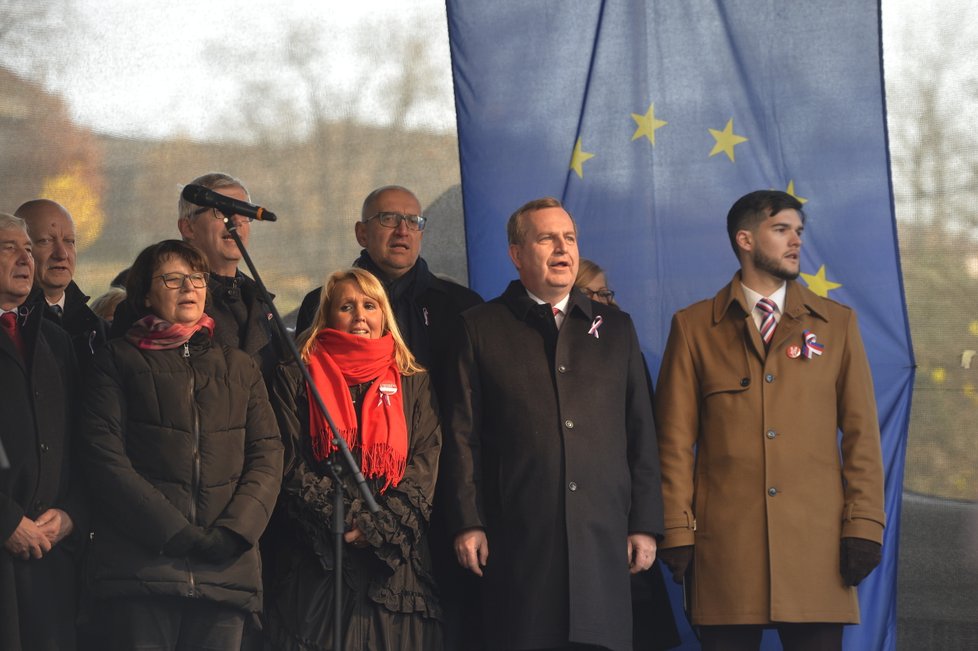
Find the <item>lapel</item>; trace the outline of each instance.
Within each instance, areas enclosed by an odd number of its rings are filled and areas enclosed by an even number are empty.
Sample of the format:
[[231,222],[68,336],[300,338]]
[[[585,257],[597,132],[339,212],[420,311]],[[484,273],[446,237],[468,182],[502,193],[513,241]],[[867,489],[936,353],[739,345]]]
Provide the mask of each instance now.
[[714,298],[714,308],[713,312],[714,326],[719,325],[726,317],[735,323],[739,321],[743,334],[743,338],[756,357],[763,363],[767,354],[765,345],[755,324],[742,287],[740,270],[738,270],[728,285],[721,289]]
[[825,300],[802,286],[796,281],[788,281],[786,285],[785,308],[774,334],[769,350],[766,349],[751,314],[742,288],[740,271],[737,271],[729,284],[718,292],[714,300],[714,325],[718,325],[729,312],[731,320],[742,317],[744,337],[759,360],[764,361],[769,351],[780,350],[784,344],[793,338],[801,345],[801,333],[804,319],[810,315],[827,322],[827,308]]
[[806,321],[806,317],[813,316],[827,322],[825,305],[823,299],[806,288],[802,287],[797,281],[788,281],[785,300],[785,309],[771,343],[771,349],[781,349],[789,340],[793,340],[800,346],[802,342],[801,334]]
[[27,374],[27,369],[24,361],[16,349],[11,338],[4,333],[0,333],[0,356],[7,356],[17,365],[26,376]]

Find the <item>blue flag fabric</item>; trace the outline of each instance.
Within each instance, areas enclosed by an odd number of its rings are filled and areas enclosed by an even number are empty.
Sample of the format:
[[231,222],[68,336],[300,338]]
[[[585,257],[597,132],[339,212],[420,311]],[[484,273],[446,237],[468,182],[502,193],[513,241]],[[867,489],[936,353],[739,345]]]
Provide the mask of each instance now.
[[783,189],[804,201],[807,218],[802,254],[802,279],[812,290],[856,308],[872,368],[881,422],[886,481],[887,524],[882,565],[859,588],[862,624],[845,628],[847,649],[895,649],[895,595],[903,465],[914,365],[902,287],[891,198],[880,53],[880,10],[875,3],[733,0],[598,1],[594,0],[447,0],[471,285],[485,297],[497,296],[516,274],[506,254],[505,219],[525,201],[547,195],[560,197],[578,223],[581,254],[603,266],[623,308],[633,315],[654,378],[674,310],[716,293],[738,266],[725,232],[725,215],[735,199],[755,189]]

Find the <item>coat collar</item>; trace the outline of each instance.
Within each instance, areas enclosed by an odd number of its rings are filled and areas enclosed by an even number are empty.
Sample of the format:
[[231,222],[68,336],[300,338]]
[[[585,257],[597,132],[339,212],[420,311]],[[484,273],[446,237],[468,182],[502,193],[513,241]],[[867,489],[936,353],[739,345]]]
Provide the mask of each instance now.
[[[810,314],[828,323],[827,300],[801,285],[796,281],[787,281],[784,315],[795,320],[806,314]],[[720,290],[714,298],[713,315],[714,325],[722,321],[735,304],[739,310],[736,317],[743,317],[750,314],[750,308],[747,304],[741,284],[742,280],[740,269],[734,275],[730,283]]]
[[[513,280],[499,298],[513,313],[520,320],[527,320],[528,314],[538,312],[542,314],[546,311],[528,296],[526,289],[519,280]],[[567,319],[579,312],[583,314],[589,321],[592,317],[592,303],[580,290],[575,287],[571,291],[567,307]]]

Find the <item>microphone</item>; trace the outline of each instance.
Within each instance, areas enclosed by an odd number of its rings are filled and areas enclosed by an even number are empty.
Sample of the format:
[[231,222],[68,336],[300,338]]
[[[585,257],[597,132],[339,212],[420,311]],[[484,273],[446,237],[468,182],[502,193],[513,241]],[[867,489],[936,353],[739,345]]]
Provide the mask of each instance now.
[[182,192],[182,198],[191,203],[203,207],[214,208],[225,214],[235,214],[255,220],[274,222],[278,219],[275,214],[259,206],[229,197],[199,185],[186,185]]

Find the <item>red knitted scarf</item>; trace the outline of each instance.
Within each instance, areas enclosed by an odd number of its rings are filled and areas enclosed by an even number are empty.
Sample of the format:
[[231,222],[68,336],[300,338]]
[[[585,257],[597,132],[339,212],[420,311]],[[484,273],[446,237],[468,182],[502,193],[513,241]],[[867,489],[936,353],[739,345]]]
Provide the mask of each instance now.
[[[389,333],[378,339],[357,336],[326,328],[317,333],[308,361],[309,372],[337,428],[349,447],[360,452],[363,474],[369,478],[384,476],[386,480],[381,492],[391,485],[396,486],[404,475],[408,445],[407,427],[403,409],[401,377],[396,363],[394,339]],[[309,405],[310,434],[315,458],[321,462],[335,450],[327,422],[310,396]],[[361,428],[357,430],[357,417],[348,387],[373,381],[364,395],[361,407]]]

